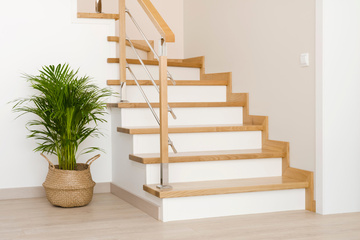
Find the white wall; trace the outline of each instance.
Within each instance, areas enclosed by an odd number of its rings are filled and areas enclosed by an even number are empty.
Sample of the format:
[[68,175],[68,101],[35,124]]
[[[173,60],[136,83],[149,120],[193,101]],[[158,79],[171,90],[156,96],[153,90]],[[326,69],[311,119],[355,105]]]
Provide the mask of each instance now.
[[[76,19],[77,11],[93,12],[93,4],[87,11],[86,6],[76,0],[39,0],[35,1],[21,0],[2,2],[2,9],[7,9],[0,14],[0,49],[1,79],[2,85],[0,89],[0,126],[1,130],[0,145],[1,156],[0,161],[0,188],[9,188],[39,186],[43,183],[47,172],[47,162],[31,150],[36,147],[33,139],[26,139],[27,131],[24,126],[30,115],[15,120],[17,115],[11,112],[11,106],[8,102],[21,97],[25,97],[32,93],[26,81],[21,77],[21,73],[35,74],[44,65],[68,63],[74,68],[80,68],[80,75],[86,74],[92,77],[99,86],[106,87],[106,79],[119,79],[118,64],[107,64],[107,58],[116,56],[116,44],[106,42],[107,36],[114,36],[116,27],[114,20],[90,19]],[[183,7],[182,0],[171,1],[155,0],[154,4],[175,32],[177,41],[176,46],[169,46],[169,57],[178,58],[183,58]],[[92,172],[95,182],[108,182],[112,181],[111,160],[111,137],[110,122],[101,126],[105,137],[86,142],[84,146],[98,146],[105,149],[106,153],[92,165]],[[127,5],[137,17],[140,24],[144,23],[144,32],[150,33],[149,39],[155,39],[158,35],[146,16],[135,0],[128,0]],[[112,0],[104,1],[104,12],[115,8],[108,4]],[[135,31],[129,26],[129,35],[136,39]],[[86,161],[91,155],[79,157],[80,162]],[[85,1],[91,4],[95,1]],[[56,162],[54,155],[51,159]]]
[[[164,19],[175,34],[176,42],[174,43],[168,43],[168,58],[178,58],[182,59],[184,55],[184,29],[183,0],[153,0],[151,1]],[[144,32],[148,39],[155,40],[155,48],[157,51],[158,45],[158,40],[160,39],[160,35],[143,10],[136,0],[126,0],[126,5]],[[118,0],[102,0],[102,12],[107,13],[118,13]],[[126,16],[127,24],[126,23],[127,33],[130,39],[137,40],[135,39],[144,40],[128,16]],[[95,12],[95,0],[78,0],[78,12]]]
[[[315,69],[314,65],[315,45],[315,0],[225,0],[184,0],[184,34],[185,57],[206,55],[206,72],[221,72],[228,71],[233,72],[233,92],[249,92],[250,100],[250,114],[269,116],[269,139],[290,141],[291,166],[307,170],[314,171],[315,167]],[[300,66],[299,58],[300,54],[310,52],[310,66],[306,68]]]
[[[16,114],[11,112],[11,106],[8,102],[17,98],[25,97],[33,93],[28,84],[21,76],[22,73],[37,74],[37,70],[43,65],[68,63],[74,68],[80,67],[81,75],[85,73],[93,78],[98,85],[105,87],[107,78],[118,78],[117,66],[106,63],[106,59],[115,54],[114,46],[107,43],[106,37],[114,33],[114,23],[110,20],[76,20],[76,0],[39,0],[35,1],[21,0],[15,1],[2,1],[2,9],[7,9],[0,14],[0,57],[1,71],[0,104],[0,151],[1,155],[0,162],[0,188],[7,188],[41,186],[47,173],[47,164],[38,153],[34,153],[32,149],[36,146],[33,139],[26,139],[27,131],[24,126],[29,116],[15,120]],[[92,141],[93,144],[105,149],[107,153],[93,164],[91,171],[96,182],[111,182],[111,158],[110,123],[101,126],[106,137]],[[84,161],[93,155],[88,155],[80,158],[80,162]],[[57,160],[53,155],[52,160]]]
[[317,207],[319,212],[325,214],[352,212],[360,212],[360,206],[360,99],[360,2],[356,0],[323,0],[317,2],[318,24],[318,41],[319,57],[317,71],[317,126],[318,130],[317,149]]

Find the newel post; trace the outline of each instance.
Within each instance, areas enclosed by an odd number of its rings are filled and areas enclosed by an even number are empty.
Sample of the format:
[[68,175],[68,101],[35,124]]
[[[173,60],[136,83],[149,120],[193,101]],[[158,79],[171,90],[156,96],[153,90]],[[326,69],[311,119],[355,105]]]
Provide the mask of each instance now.
[[166,46],[166,42],[162,37],[160,45],[159,70],[160,90],[160,150],[161,170],[161,174],[160,185],[156,186],[160,189],[167,189],[169,190],[173,188],[169,184],[169,170],[168,166],[169,162],[168,148],[169,144],[168,129],[168,104],[167,81],[167,65]]
[[125,0],[119,0],[119,61],[120,81],[120,87],[121,85],[120,91],[121,101],[123,100],[122,98],[122,94],[123,88],[126,83],[126,25],[125,21],[126,11]]

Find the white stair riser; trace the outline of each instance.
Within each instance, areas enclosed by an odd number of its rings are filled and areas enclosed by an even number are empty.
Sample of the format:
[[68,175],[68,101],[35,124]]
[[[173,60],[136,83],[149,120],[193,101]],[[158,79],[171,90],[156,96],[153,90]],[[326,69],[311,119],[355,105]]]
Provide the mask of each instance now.
[[[261,136],[261,131],[248,131],[246,132],[224,132],[202,133],[189,133],[169,134],[169,136],[173,142],[178,152],[205,151],[231,150],[236,149],[258,149],[262,147]],[[159,153],[160,149],[160,138],[158,134],[142,134],[140,135],[134,135],[133,138],[134,154],[147,153]],[[171,148],[169,148],[169,152],[172,152]]]
[[[282,158],[272,158],[270,159],[257,159],[237,160],[219,161],[199,162],[173,163],[169,164],[169,179],[170,183],[175,182],[186,182],[203,181],[250,178],[282,176]],[[157,184],[160,180],[160,164],[148,164],[146,167],[146,184]]]
[[[198,68],[191,68],[175,67],[171,67],[171,66],[167,68],[170,74],[171,74],[175,81],[178,80],[200,80],[200,69]],[[138,80],[150,80],[150,79],[146,72],[142,66],[143,65],[134,64],[130,64],[130,67]],[[155,81],[159,79],[159,66],[151,65],[147,65],[147,68],[151,74]],[[129,72],[128,70],[127,73],[127,79],[129,80],[133,80],[133,78]]]
[[285,190],[243,193],[204,196],[175,198],[171,198],[163,199],[162,208],[162,221],[166,222],[169,221],[184,220],[228,216],[248,214],[262,213],[286,211],[297,210],[305,210],[305,189],[292,189],[290,190]]
[[[169,113],[169,126],[203,125],[222,124],[243,124],[243,114],[242,107],[210,107],[208,108],[172,108],[178,119],[173,119]],[[158,125],[149,108],[134,108],[132,109],[116,109],[113,111],[121,111],[121,122],[118,122],[118,126],[127,127],[135,127],[154,126],[158,126]],[[155,109],[155,110],[159,117],[159,109]]]
[[[171,102],[226,102],[226,86],[176,86],[168,85],[168,101]],[[125,99],[131,102],[145,102],[144,98],[140,92],[137,86],[126,86],[126,94]],[[159,102],[159,94],[156,90],[154,86],[141,86],[150,102]]]

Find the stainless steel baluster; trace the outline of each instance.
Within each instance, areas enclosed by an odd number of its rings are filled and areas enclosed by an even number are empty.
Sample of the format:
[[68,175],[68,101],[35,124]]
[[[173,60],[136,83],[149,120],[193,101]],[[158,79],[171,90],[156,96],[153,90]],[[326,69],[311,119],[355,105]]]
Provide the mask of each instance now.
[[[138,24],[135,19],[131,14],[129,10],[129,9],[126,8],[125,11],[129,16],[130,18],[133,22],[149,47],[157,60],[159,61],[159,56],[156,52],[152,46],[144,33],[141,28]],[[173,78],[169,71],[167,71],[167,77],[172,81],[173,85],[176,85],[176,83]]]
[[[156,84],[154,79],[146,66],[140,56],[137,52],[131,41],[127,36],[126,39],[129,42],[130,46],[136,55],[138,59],[143,67],[148,76],[152,82],[154,86],[158,93],[160,93],[158,86]],[[174,113],[172,108],[168,105],[168,110],[171,114],[174,119],[176,119],[176,117],[175,113]]]
[[[148,98],[142,88],[138,82],[138,80],[132,70],[128,63],[127,66],[126,66],[135,82],[139,90],[147,104],[153,115],[158,124],[160,125],[160,120],[153,107],[152,107],[150,102]],[[168,143],[171,147],[174,153],[177,153],[177,151],[173,144],[169,136],[168,138]]]

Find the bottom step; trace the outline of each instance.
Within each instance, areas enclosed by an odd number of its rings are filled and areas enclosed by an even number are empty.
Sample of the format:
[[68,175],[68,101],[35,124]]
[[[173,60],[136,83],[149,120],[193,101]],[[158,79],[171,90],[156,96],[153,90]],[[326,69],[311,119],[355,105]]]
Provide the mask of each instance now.
[[309,183],[305,181],[298,180],[282,176],[277,177],[269,177],[259,178],[241,179],[225,180],[209,181],[195,182],[173,183],[169,184],[174,188],[171,190],[161,190],[156,187],[156,184],[150,185],[144,185],[144,190],[153,195],[160,198],[172,198],[196,196],[225,194],[238,193],[279,190],[305,188],[309,187]]
[[213,181],[174,183],[169,184],[173,187],[171,190],[160,190],[154,185],[144,185],[144,190],[149,193],[157,197],[162,199],[162,211],[161,220],[165,222],[169,221],[204,218],[236,215],[261,213],[296,210],[305,210],[305,188],[310,187],[308,182],[282,176],[278,177],[271,177],[244,179],[223,180]]

